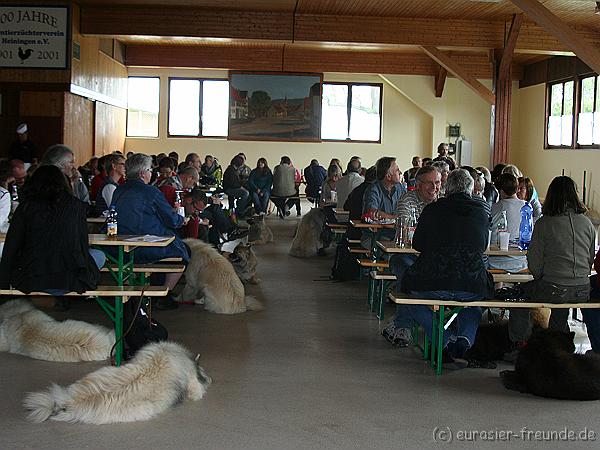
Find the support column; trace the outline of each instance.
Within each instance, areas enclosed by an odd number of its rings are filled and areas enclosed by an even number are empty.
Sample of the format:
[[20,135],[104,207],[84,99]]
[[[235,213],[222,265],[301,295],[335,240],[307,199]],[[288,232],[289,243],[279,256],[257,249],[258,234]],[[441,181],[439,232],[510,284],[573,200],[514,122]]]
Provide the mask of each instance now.
[[510,76],[502,79],[498,76],[498,72],[500,61],[496,60],[494,63],[494,69],[495,77],[494,81],[495,105],[491,106],[493,122],[493,129],[491,138],[493,143],[492,150],[492,166],[499,163],[505,163],[509,162],[509,151],[511,135],[511,110],[512,82]]

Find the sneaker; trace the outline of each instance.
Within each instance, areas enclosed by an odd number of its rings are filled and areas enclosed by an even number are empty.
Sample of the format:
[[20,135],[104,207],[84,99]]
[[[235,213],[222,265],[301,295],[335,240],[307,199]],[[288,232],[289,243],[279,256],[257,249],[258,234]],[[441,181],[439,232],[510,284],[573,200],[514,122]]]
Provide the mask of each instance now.
[[382,331],[382,335],[389,342],[393,345],[401,348],[406,347],[410,344],[412,338],[411,331],[407,328],[398,328],[397,330],[393,321],[391,321]]
[[244,228],[238,227],[236,227],[231,231],[227,233],[227,240],[230,241],[241,239],[249,234],[249,230]]
[[513,350],[512,350],[508,352],[504,353],[503,358],[504,361],[511,363],[515,363],[518,357],[520,351],[524,346],[525,348],[526,342],[524,341],[519,341],[512,343]]

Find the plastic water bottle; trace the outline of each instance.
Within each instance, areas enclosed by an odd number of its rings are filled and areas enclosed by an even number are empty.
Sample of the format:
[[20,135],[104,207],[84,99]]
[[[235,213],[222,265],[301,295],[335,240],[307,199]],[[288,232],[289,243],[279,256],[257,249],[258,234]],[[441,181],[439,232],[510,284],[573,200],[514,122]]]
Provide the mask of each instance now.
[[176,191],[176,194],[175,203],[178,215],[185,217],[185,209],[182,203],[182,199],[181,192],[183,191]]
[[533,223],[532,219],[533,213],[533,209],[529,202],[526,202],[521,209],[521,218],[519,230],[519,249],[526,250],[529,246],[531,239],[532,235]]
[[403,221],[401,217],[397,217],[395,220],[395,246],[401,248],[405,247],[404,246],[404,238],[403,240],[404,226]]
[[497,243],[498,247],[500,247],[500,232],[504,232],[508,231],[507,212],[503,210],[501,213],[501,216],[499,221],[497,225],[497,231],[498,235],[497,238],[498,242]]
[[405,225],[405,247],[409,247],[412,248],[412,243],[415,231],[417,226],[417,221],[416,210],[413,206],[410,211],[410,213]]
[[17,185],[15,183],[12,187],[11,192],[11,213],[15,213],[14,212],[19,204],[18,189]]
[[117,214],[116,209],[114,205],[111,205],[109,209],[109,210],[106,222],[107,226],[107,236],[111,237],[112,236],[116,236],[118,231],[117,216]]

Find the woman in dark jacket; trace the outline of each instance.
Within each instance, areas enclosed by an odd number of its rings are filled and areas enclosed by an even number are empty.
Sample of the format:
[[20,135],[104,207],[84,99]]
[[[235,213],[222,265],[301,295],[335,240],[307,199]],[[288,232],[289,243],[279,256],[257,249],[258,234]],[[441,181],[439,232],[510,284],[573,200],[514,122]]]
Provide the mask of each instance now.
[[96,287],[100,276],[99,269],[104,263],[104,255],[100,250],[89,250],[86,218],[87,204],[76,198],[72,194],[68,180],[58,167],[49,165],[39,167],[25,185],[23,189],[22,200],[13,217],[7,234],[0,266],[0,287],[5,288],[11,286],[24,292],[41,291],[60,296],[72,291],[81,293]]
[[259,158],[257,162],[257,167],[251,171],[248,181],[248,186],[252,195],[255,207],[258,213],[266,213],[268,207],[273,180],[273,175],[265,158]]

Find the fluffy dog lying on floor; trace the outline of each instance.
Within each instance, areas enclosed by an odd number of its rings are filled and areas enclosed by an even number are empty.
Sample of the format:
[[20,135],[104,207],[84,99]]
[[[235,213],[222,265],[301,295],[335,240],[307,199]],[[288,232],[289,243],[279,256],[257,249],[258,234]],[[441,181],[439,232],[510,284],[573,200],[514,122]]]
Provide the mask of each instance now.
[[185,348],[175,342],[162,342],[149,344],[139,350],[130,362],[120,367],[105,367],[91,373],[68,387],[53,385],[47,390],[28,394],[24,401],[24,408],[29,411],[28,420],[35,422],[41,422],[49,419],[74,423],[78,422],[94,424],[101,424],[147,420],[188,398],[192,400],[198,400],[202,398],[212,380],[197,363]]
[[185,272],[186,283],[179,300],[192,301],[199,297],[198,292],[203,291],[205,309],[211,312],[223,314],[234,314],[244,312],[248,310],[263,310],[262,304],[252,296],[245,296],[244,286],[235,271],[231,263],[214,248],[209,244],[196,239],[186,239],[185,242],[191,250],[191,258]]
[[108,359],[111,348],[115,341],[114,331],[101,326],[73,320],[57,321],[43,312],[34,308],[28,300],[15,300],[0,305],[0,350],[42,360],[62,362],[99,361]]
[[313,208],[303,217],[298,227],[290,248],[289,253],[292,256],[304,258],[308,257],[315,256],[322,245],[322,233],[325,222],[325,215],[321,209],[317,208]]

